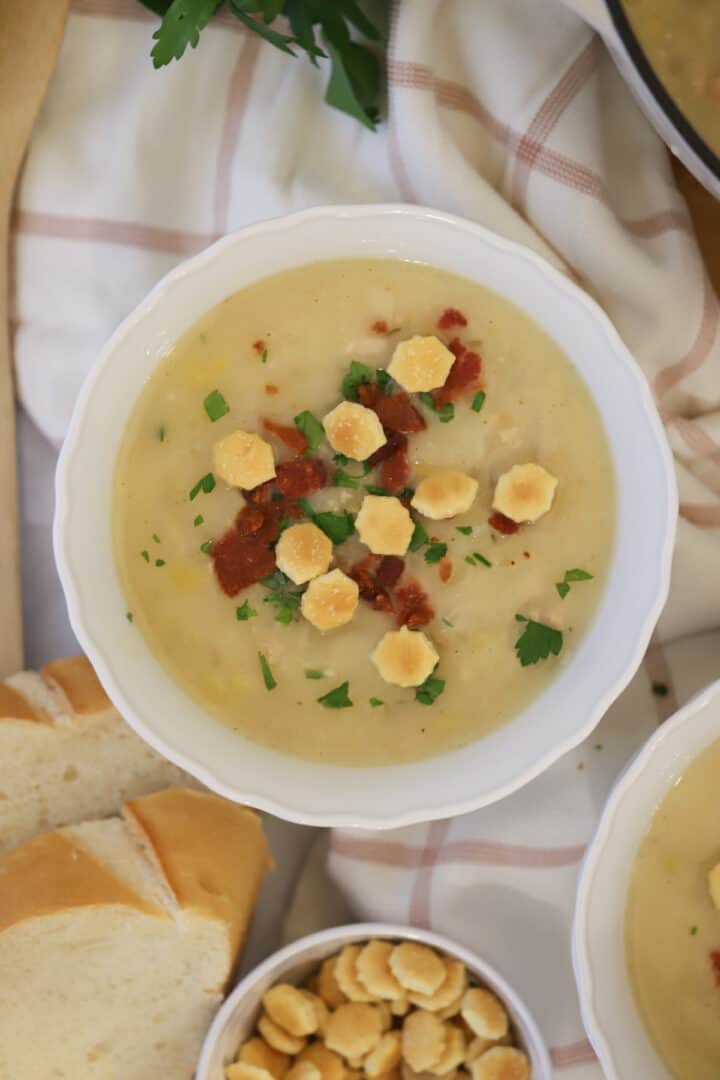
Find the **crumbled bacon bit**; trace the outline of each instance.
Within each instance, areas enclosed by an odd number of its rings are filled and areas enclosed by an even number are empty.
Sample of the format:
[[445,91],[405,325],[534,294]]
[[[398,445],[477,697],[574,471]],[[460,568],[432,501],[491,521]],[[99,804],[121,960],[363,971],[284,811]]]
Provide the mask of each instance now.
[[396,618],[398,626],[406,626],[410,629],[417,629],[426,625],[434,619],[434,612],[429,603],[428,596],[416,580],[411,579],[394,592]]
[[371,331],[377,334],[382,335],[386,334],[388,330],[388,326],[386,320],[376,320],[371,326]]
[[381,389],[374,381],[370,383],[362,383],[357,388],[357,394],[360,402],[368,408],[374,408],[378,402],[383,396]]
[[392,437],[403,441],[396,444],[392,453],[383,462],[381,472],[381,486],[385,488],[392,493],[397,493],[403,490],[407,484],[410,468],[407,451],[407,438],[401,435]]
[[389,589],[395,586],[402,575],[404,568],[404,560],[398,556],[385,556],[381,558],[375,574],[375,579],[378,584],[385,589]]
[[520,530],[520,525],[500,512],[495,512],[489,517],[488,522],[492,528],[504,535],[511,535],[516,533]]
[[279,387],[274,384],[265,384],[265,390],[266,394],[270,396],[276,396],[279,392]]
[[252,489],[245,492],[246,498],[251,502],[257,504],[265,504],[271,500],[274,484],[274,480],[269,480]]
[[395,433],[415,433],[426,429],[426,421],[412,403],[407,393],[401,392],[386,396],[382,396],[371,406],[380,420],[385,431]]
[[308,449],[308,441],[304,434],[293,426],[279,424],[271,420],[263,419],[263,426],[269,433],[273,435],[297,454],[302,454]]
[[529,559],[531,556],[529,551],[526,550],[522,553],[525,558]]
[[266,348],[266,343],[261,339],[257,339],[253,344],[253,348],[258,355],[262,355]]
[[275,482],[280,492],[289,498],[296,499],[307,496],[327,485],[327,468],[321,460],[316,458],[297,458],[277,465]]
[[447,308],[441,315],[436,324],[439,329],[448,329],[454,326],[467,327],[467,319],[458,309],[452,308]]
[[210,553],[218,583],[225,594],[231,597],[273,572],[276,564],[274,551],[255,537],[242,536],[236,528],[230,528],[213,546]]
[[714,950],[710,952],[710,959],[716,984],[720,988],[720,950]]
[[480,378],[482,363],[480,355],[468,349],[457,339],[453,339],[448,347],[456,357],[444,385],[439,390],[435,391],[435,401],[438,409],[454,401],[465,392],[476,389],[480,384]]
[[451,560],[447,558],[443,558],[440,562],[438,568],[441,581],[445,583],[449,581],[452,575],[453,566]]
[[235,524],[237,530],[241,536],[246,537],[258,533],[265,521],[265,512],[262,508],[250,503],[244,506],[237,516]]

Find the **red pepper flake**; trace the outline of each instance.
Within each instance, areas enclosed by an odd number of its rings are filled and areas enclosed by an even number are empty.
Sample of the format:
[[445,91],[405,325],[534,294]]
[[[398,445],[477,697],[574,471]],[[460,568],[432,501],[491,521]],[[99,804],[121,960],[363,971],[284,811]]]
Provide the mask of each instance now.
[[449,581],[452,575],[453,566],[451,560],[447,558],[443,558],[438,565],[439,574],[441,581],[445,583]]
[[429,602],[428,596],[416,580],[411,579],[394,592],[396,617],[398,626],[406,626],[410,629],[417,629],[426,625],[434,619],[434,612]]
[[525,558],[529,559],[531,556],[529,551],[523,551],[523,553],[522,553]]
[[454,326],[467,327],[467,320],[463,313],[457,309],[453,308],[446,308],[443,312],[438,320],[437,325],[438,329],[448,329]]
[[371,406],[380,420],[385,430],[392,433],[415,433],[425,430],[427,425],[425,419],[412,403],[408,394],[403,392],[386,396],[382,396]]
[[308,444],[307,438],[295,426],[282,425],[267,419],[263,419],[263,426],[269,433],[273,435],[296,454],[302,454],[307,450]]
[[712,968],[716,984],[720,988],[720,950],[714,950],[709,953]]
[[520,525],[500,512],[495,512],[489,517],[488,522],[492,528],[504,535],[511,535],[516,533],[520,530]]
[[277,465],[275,481],[280,492],[288,498],[297,499],[311,494],[326,486],[328,478],[326,465],[318,458],[297,458]]
[[399,580],[404,570],[404,560],[398,556],[385,556],[381,558],[375,574],[375,581],[382,587],[386,589],[393,588]]
[[266,348],[266,343],[261,339],[254,341],[252,346],[258,355],[262,356],[262,355]]
[[265,384],[265,390],[266,394],[270,396],[276,396],[279,392],[279,387],[274,384]]
[[476,389],[480,384],[482,361],[480,355],[467,349],[458,339],[454,339],[448,347],[456,357],[443,387],[435,392],[435,401],[438,408],[454,401],[464,393]]
[[231,528],[214,544],[210,552],[217,580],[224,593],[231,597],[273,572],[275,568],[275,555],[271,548],[258,541],[257,537],[242,536],[236,528]]
[[388,326],[386,320],[376,320],[371,326],[371,331],[376,334],[381,335],[386,334],[388,330]]

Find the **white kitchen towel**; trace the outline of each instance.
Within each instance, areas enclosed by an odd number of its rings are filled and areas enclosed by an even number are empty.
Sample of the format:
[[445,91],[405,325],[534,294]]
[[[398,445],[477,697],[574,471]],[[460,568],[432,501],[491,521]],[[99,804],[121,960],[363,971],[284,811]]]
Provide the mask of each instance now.
[[[388,61],[389,120],[376,135],[321,104],[326,71],[280,54],[224,15],[204,30],[198,50],[158,73],[147,59],[156,20],[134,0],[73,0],[62,54],[29,152],[15,212],[15,339],[21,419],[21,474],[24,526],[24,586],[32,662],[40,662],[67,640],[56,583],[50,571],[48,468],[61,441],[81,382],[109,333],[167,270],[230,229],[297,208],[331,202],[413,201],[455,211],[532,247],[568,269],[607,309],[653,387],[676,458],[682,505],[671,598],[659,630],[663,641],[720,624],[720,310],[702,265],[686,208],[674,185],[667,153],[637,108],[593,27],[604,25],[602,0],[398,0],[394,7]],[[550,940],[566,942],[576,859],[610,779],[655,721],[653,702],[666,712],[683,694],[659,644],[653,645],[643,672],[621,703],[623,722],[611,727],[607,750],[571,756],[521,794],[460,821],[411,830],[372,842],[394,844],[424,883],[444,853],[503,843],[520,852],[520,866],[511,867],[514,907],[485,860],[447,861],[447,873],[418,888],[418,900],[396,898],[400,915],[429,921],[493,952],[478,929],[509,911],[500,965],[515,975],[523,958],[541,974]],[[381,859],[374,870],[346,853],[364,837],[337,833],[331,867],[365,914],[383,914],[398,880],[397,870]],[[564,976],[542,1003],[543,1022],[560,1067],[586,1055],[565,958]],[[531,883],[522,869],[534,847],[559,852]],[[643,679],[669,687],[665,696],[646,694]],[[708,650],[689,642],[687,660]]]

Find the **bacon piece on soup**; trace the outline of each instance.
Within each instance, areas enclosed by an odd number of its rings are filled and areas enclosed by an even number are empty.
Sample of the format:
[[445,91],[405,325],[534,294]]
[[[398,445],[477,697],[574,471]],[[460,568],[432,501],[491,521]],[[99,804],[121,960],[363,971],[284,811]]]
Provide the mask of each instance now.
[[430,605],[428,596],[417,581],[411,579],[395,590],[394,597],[397,626],[407,626],[411,629],[417,629],[429,624],[434,617],[434,611]]
[[439,318],[437,324],[438,329],[448,329],[454,326],[467,327],[467,320],[463,313],[457,309],[451,307],[445,309]]
[[255,537],[243,536],[233,527],[227,531],[212,547],[211,556],[218,583],[225,594],[231,597],[273,572],[275,568],[275,559],[274,552]]
[[438,409],[456,400],[466,392],[474,389],[479,386],[482,364],[481,357],[473,351],[469,350],[457,339],[453,339],[448,346],[449,350],[454,354],[455,360],[443,386],[435,392],[435,402]]
[[493,513],[488,519],[488,522],[493,529],[504,535],[512,535],[519,531],[520,525],[498,511]]
[[296,454],[302,454],[308,449],[308,439],[296,427],[287,425],[282,425],[270,420],[264,418],[263,423],[264,429],[273,435]]
[[314,458],[301,458],[282,463],[276,468],[276,484],[281,493],[289,498],[296,499],[307,496],[326,486],[327,482],[327,470],[325,465],[321,460]]
[[396,433],[415,433],[427,429],[426,421],[412,403],[408,394],[402,392],[379,398],[373,407],[383,426],[386,431]]

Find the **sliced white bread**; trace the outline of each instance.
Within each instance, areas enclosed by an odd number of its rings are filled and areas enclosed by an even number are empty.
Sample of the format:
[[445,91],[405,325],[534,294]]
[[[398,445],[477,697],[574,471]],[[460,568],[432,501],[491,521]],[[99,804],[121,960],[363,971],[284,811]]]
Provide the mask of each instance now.
[[0,1079],[11,1080],[191,1080],[204,1035],[222,996],[247,932],[257,892],[271,859],[257,814],[211,794],[175,788],[128,802],[121,817],[73,826],[41,835],[0,857]]
[[193,779],[165,760],[132,731],[111,704],[87,659],[83,656],[53,661],[38,672],[24,671],[0,683],[0,853],[48,829],[118,812],[123,800],[176,785],[200,787]]

